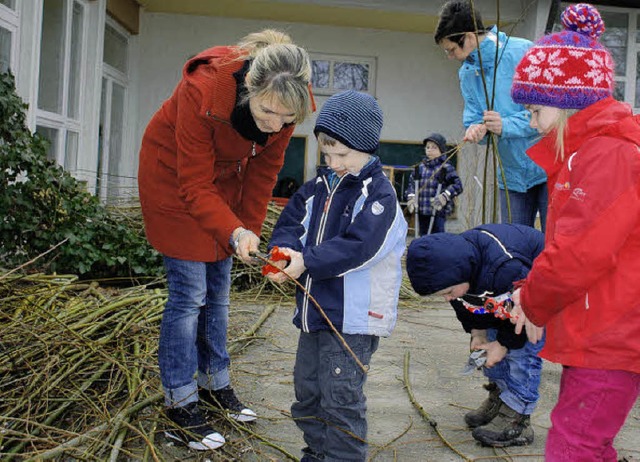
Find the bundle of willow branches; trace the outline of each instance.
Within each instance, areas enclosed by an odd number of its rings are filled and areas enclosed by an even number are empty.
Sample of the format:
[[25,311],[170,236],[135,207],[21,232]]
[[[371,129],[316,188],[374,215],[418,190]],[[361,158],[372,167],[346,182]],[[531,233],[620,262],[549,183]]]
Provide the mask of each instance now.
[[[156,441],[155,435],[163,430],[162,396],[157,365],[157,350],[161,312],[167,296],[165,289],[152,289],[142,286],[125,289],[105,289],[94,283],[80,282],[77,277],[38,274],[27,276],[0,275],[0,407],[0,460],[17,460],[75,459],[84,460],[172,460],[185,458],[185,451]],[[231,354],[251,341],[259,326],[247,327],[257,319],[262,323],[267,316],[260,316],[261,309],[251,311],[241,303],[232,303],[232,307],[244,306],[230,316],[229,342]],[[220,460],[235,460],[239,452],[260,451],[251,444],[257,441],[250,432],[228,422],[221,416],[216,428],[225,428],[240,435],[216,453]]]

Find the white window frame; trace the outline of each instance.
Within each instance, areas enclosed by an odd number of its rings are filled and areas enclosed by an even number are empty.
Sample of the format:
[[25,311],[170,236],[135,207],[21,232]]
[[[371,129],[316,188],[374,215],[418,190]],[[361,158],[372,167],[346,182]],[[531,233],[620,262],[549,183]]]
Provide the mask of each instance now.
[[20,36],[19,31],[21,4],[21,0],[16,0],[15,9],[8,8],[4,5],[0,4],[0,27],[9,31],[11,35],[11,47],[9,61],[9,65],[11,72],[14,76],[18,76],[18,60],[19,40]]
[[[87,56],[86,38],[88,33],[89,13],[89,6],[86,0],[65,0],[65,33],[62,93],[61,98],[62,102],[60,114],[40,109],[37,99],[38,89],[36,88],[35,104],[36,126],[40,126],[58,130],[59,134],[56,145],[52,146],[55,153],[55,160],[60,166],[65,166],[67,131],[76,132],[80,138],[82,134],[82,123],[84,112],[84,105],[85,97],[84,92],[86,76],[85,71]],[[82,36],[77,45],[81,46],[79,69],[79,92],[78,99],[79,103],[77,119],[73,119],[68,116],[69,80],[71,53],[71,35],[73,8],[74,3],[80,4],[83,9],[81,32]],[[44,19],[42,15],[41,20],[41,26]],[[42,68],[37,70],[42,73]]]
[[349,63],[366,64],[369,66],[368,85],[368,93],[375,97],[376,87],[377,59],[374,57],[341,55],[336,54],[310,53],[310,57],[311,61],[329,61],[330,65],[329,70],[329,82],[330,86],[327,88],[321,88],[313,87],[312,90],[315,95],[331,95],[344,90],[346,89],[336,89],[332,87],[333,79],[333,70],[336,63]]

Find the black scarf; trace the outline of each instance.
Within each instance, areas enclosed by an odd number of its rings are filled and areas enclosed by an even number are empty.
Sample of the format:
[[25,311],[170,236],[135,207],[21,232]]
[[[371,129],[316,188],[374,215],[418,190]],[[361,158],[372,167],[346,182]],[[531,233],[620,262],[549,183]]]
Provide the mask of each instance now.
[[236,91],[236,103],[231,115],[231,123],[233,128],[244,138],[259,144],[264,147],[267,142],[269,134],[259,130],[251,113],[248,100],[246,96],[248,92],[245,85],[245,78],[251,62],[250,60],[246,60],[242,68],[233,74],[237,84]]

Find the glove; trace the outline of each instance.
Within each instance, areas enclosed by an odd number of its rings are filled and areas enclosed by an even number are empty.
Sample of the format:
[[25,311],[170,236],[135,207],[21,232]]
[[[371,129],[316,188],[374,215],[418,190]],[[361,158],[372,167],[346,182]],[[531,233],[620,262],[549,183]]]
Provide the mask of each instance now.
[[407,210],[409,214],[413,214],[416,210],[417,206],[417,202],[415,196],[410,198],[409,199],[407,202]]
[[448,202],[450,198],[450,193],[447,192],[449,191],[445,191],[430,199],[430,202],[433,209],[437,212],[441,211],[446,205]]

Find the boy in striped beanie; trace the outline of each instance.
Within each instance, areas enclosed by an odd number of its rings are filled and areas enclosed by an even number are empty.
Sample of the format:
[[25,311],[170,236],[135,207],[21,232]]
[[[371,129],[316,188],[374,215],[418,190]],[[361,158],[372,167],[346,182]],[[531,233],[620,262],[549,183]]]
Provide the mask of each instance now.
[[407,226],[393,187],[383,172],[380,160],[374,154],[378,147],[383,121],[382,112],[375,98],[365,93],[346,91],[332,96],[325,102],[318,116],[314,131],[326,163],[315,178],[303,185],[288,202],[273,231],[269,248],[276,246],[292,259],[288,262],[274,262],[284,271],[267,276],[274,282],[284,282],[289,278],[298,279],[304,290],[298,287],[293,322],[300,331],[293,376],[296,400],[291,407],[292,415],[306,442],[301,461],[367,461],[366,400],[363,389],[372,356],[378,347],[379,337],[388,337],[395,326],[400,285],[402,280],[401,258],[404,252]]

